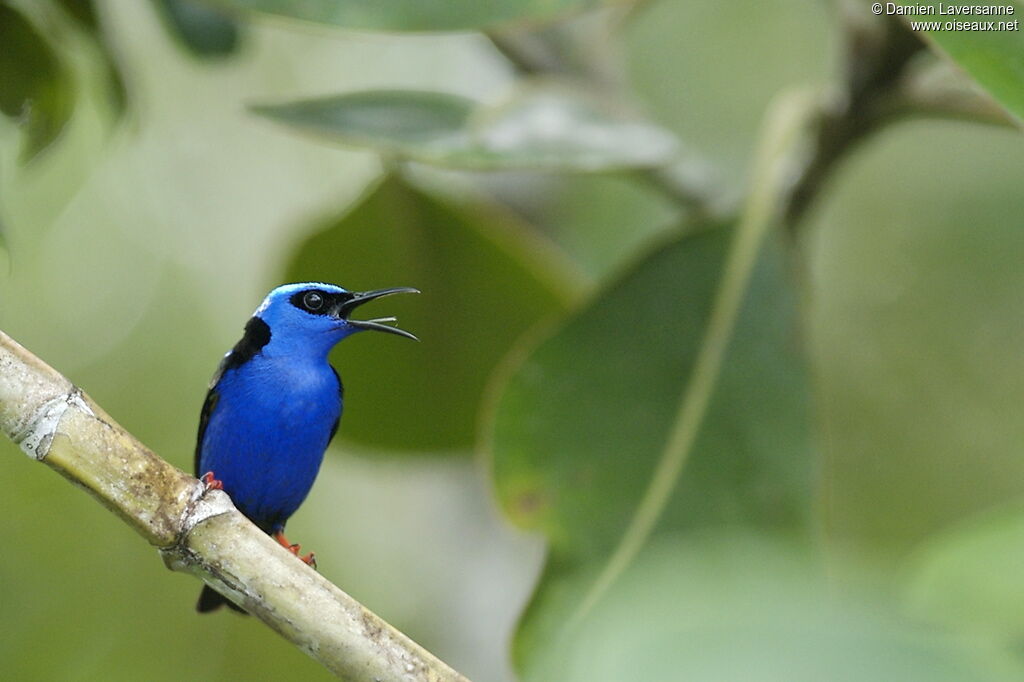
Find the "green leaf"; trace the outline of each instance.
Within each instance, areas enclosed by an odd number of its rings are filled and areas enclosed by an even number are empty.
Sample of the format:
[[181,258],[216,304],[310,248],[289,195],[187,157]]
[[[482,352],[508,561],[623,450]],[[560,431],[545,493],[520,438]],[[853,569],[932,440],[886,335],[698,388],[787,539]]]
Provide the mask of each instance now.
[[679,151],[673,135],[628,113],[617,111],[590,95],[566,87],[548,84],[522,87],[502,102],[488,107],[462,97],[440,93],[402,90],[366,91],[282,104],[254,106],[253,111],[279,122],[345,144],[371,148],[426,163],[471,170],[500,169],[526,169],[588,171],[657,166],[670,161]]
[[46,148],[58,137],[71,116],[74,104],[74,87],[69,73],[43,37],[23,15],[8,5],[0,3],[0,71],[0,112],[18,121],[25,132],[21,158],[29,161]]
[[[1024,33],[1020,29],[1020,21],[1024,12],[1024,5],[1014,0],[1009,0],[999,6],[1011,6],[1015,9],[1012,15],[999,16],[973,15],[938,15],[939,6],[949,7],[951,3],[941,3],[936,0],[921,2],[900,1],[900,5],[917,7],[926,6],[933,8],[934,13],[903,16],[904,22],[938,22],[942,27],[938,30],[925,30],[917,32],[934,48],[949,57],[973,78],[979,85],[1016,118],[1019,124],[1024,125]],[[1016,29],[978,30],[954,30],[946,22],[980,22],[984,25],[987,21],[1016,23]]]
[[156,0],[172,34],[190,51],[197,56],[206,58],[227,56],[233,53],[238,47],[240,36],[239,27],[233,19],[220,10],[207,6],[196,0]]
[[[497,405],[493,428],[493,476],[498,497],[506,515],[523,528],[542,530],[550,542],[550,554],[538,590],[522,621],[516,643],[517,662],[524,667],[556,637],[593,586],[627,530],[656,471],[675,418],[682,391],[690,379],[705,336],[732,230],[719,228],[663,246],[610,287],[555,334],[537,346],[511,376]],[[659,524],[659,531],[729,523],[789,528],[804,526],[810,495],[810,456],[806,377],[793,337],[793,299],[783,272],[780,249],[774,244],[764,252],[753,277],[706,416],[684,472]]]
[[824,572],[806,547],[767,535],[723,531],[688,534],[664,540],[644,553],[577,632],[546,663],[542,674],[529,678],[567,682],[621,682],[625,680],[680,680],[746,682],[1008,682],[1022,679],[1022,667],[1004,650],[907,624],[880,595],[864,593],[849,594],[829,588]]
[[994,635],[1006,641],[1024,642],[1024,510],[1018,506],[989,512],[932,538],[917,553],[908,583],[907,595],[910,607],[915,614],[947,627]]
[[432,0],[378,0],[358,2],[333,0],[206,0],[209,4],[231,10],[250,11],[344,28],[389,31],[444,31],[473,30],[511,22],[535,22],[554,19],[567,13],[615,4],[624,4],[623,0]]
[[492,417],[492,470],[497,494],[507,515],[525,527],[543,530],[549,541],[548,559],[542,579],[522,620],[515,644],[516,663],[531,676],[537,670],[536,661],[587,618],[657,532],[704,526],[745,524],[772,528],[805,529],[810,506],[811,466],[807,390],[803,358],[793,340],[794,299],[785,277],[781,248],[774,241],[762,246],[779,210],[779,201],[807,135],[815,100],[800,91],[781,94],[768,112],[754,166],[752,188],[735,230],[713,225],[661,248],[532,351],[509,378]]
[[467,145],[465,131],[475,104],[467,98],[436,92],[384,90],[357,92],[331,97],[271,105],[259,105],[251,107],[253,111],[278,122],[351,145],[369,147],[419,160],[430,162],[434,159],[442,159]]
[[298,247],[287,270],[287,281],[329,281],[357,290],[397,286],[417,286],[423,295],[396,297],[375,304],[366,316],[397,315],[402,326],[422,339],[418,344],[389,335],[362,333],[340,344],[333,357],[346,386],[346,405],[339,436],[353,442],[383,448],[427,451],[468,450],[474,441],[478,409],[487,379],[518,336],[540,320],[563,311],[579,289],[569,270],[529,228],[500,213],[481,207],[456,205],[431,197],[392,176],[380,183],[351,210],[330,221]]
[[110,104],[116,113],[123,113],[127,104],[127,88],[122,74],[118,66],[117,59],[103,32],[102,26],[93,1],[89,0],[59,0],[60,6],[77,22],[80,29],[84,31],[90,36],[99,52],[108,80],[109,87],[108,91]]
[[57,2],[63,9],[86,29],[91,33],[96,33],[99,29],[99,19],[96,12],[93,0],[57,0]]

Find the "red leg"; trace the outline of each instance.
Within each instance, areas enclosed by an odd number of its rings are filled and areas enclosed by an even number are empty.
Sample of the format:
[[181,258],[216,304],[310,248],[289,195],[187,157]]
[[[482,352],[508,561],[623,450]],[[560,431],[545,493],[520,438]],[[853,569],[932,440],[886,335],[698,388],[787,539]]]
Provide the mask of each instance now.
[[284,535],[282,531],[277,531],[273,536],[276,541],[282,546],[297,555],[300,545],[290,543]]
[[200,479],[207,491],[212,490],[223,490],[223,486],[222,482],[216,479],[213,472],[209,471],[202,475]]
[[282,546],[287,549],[305,563],[315,569],[317,565],[315,556],[312,552],[304,556],[300,555],[300,544],[290,543],[281,530],[273,534],[274,539]]

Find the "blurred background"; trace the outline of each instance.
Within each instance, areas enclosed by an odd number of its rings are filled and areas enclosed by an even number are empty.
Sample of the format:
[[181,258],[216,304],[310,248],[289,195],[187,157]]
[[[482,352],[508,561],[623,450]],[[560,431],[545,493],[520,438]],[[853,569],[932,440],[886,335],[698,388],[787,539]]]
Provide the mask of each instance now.
[[[310,497],[289,524],[289,536],[315,552],[324,575],[473,680],[1011,680],[1024,678],[1024,192],[1024,140],[1013,127],[924,116],[897,119],[849,150],[798,223],[766,238],[699,432],[637,552],[621,553],[660,465],[713,311],[738,207],[761,180],[750,172],[765,112],[778,93],[794,86],[828,94],[843,88],[851,9],[824,0],[659,0],[619,6],[533,17],[534,3],[508,3],[508,17],[418,15],[400,1],[336,22],[289,18],[288,2],[0,2],[0,217],[0,328],[83,388],[128,430],[176,466],[189,470],[206,382],[267,290],[285,281],[324,280],[355,289],[416,285],[424,295],[377,303],[374,314],[395,314],[423,343],[360,334],[332,356],[346,384],[346,415]],[[4,440],[0,445],[0,671],[7,680],[329,679],[327,672],[252,618],[194,614],[198,582],[170,571],[122,522]],[[913,68],[943,68],[940,57],[919,51]],[[854,23],[871,25],[864,5],[852,2]],[[613,556],[627,559],[602,589]],[[270,13],[222,14],[249,4]]]

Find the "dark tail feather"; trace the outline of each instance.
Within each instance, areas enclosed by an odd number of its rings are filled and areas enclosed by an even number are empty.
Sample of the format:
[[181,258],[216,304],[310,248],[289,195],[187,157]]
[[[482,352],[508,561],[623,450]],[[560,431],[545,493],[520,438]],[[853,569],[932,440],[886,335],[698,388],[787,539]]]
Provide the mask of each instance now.
[[218,610],[222,605],[226,605],[231,609],[239,613],[245,614],[245,610],[238,606],[225,597],[205,584],[200,595],[196,608],[199,613],[204,613]]

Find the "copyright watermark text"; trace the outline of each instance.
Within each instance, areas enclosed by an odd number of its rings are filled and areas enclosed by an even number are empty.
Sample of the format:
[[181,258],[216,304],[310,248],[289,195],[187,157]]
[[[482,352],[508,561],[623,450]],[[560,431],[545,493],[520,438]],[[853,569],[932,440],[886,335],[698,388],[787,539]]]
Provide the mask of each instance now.
[[1020,19],[1010,19],[1015,13],[1015,5],[963,5],[943,3],[931,4],[901,4],[893,2],[876,2],[871,5],[871,12],[876,15],[919,17],[926,16],[938,17],[933,20],[908,20],[909,27],[915,31],[1020,31]]

